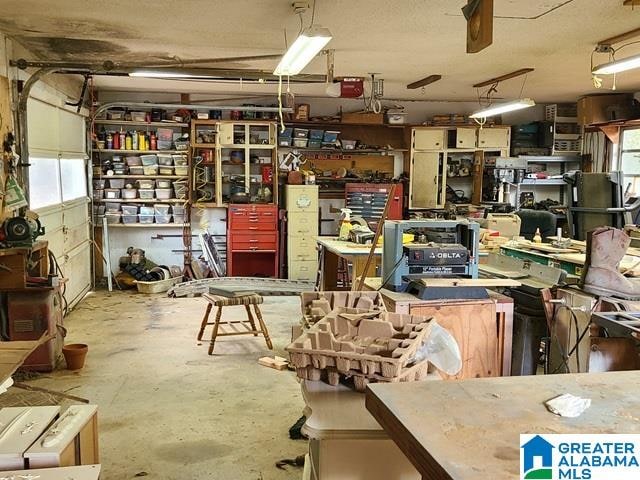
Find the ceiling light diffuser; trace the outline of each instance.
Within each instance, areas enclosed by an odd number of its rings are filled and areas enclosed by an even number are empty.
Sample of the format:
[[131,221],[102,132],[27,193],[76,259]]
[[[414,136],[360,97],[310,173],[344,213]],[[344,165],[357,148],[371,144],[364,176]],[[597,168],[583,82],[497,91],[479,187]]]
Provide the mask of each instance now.
[[301,72],[306,65],[322,50],[332,38],[330,31],[325,28],[317,26],[311,26],[303,31],[289,48],[283,56],[280,62],[274,71],[274,75],[288,76],[295,75]]
[[493,105],[470,115],[470,118],[485,118],[509,112],[523,109],[535,106],[535,102],[529,98],[524,98],[515,101],[506,103]]
[[593,74],[613,74],[622,72],[638,68],[640,68],[640,55],[636,55],[627,58],[600,65],[595,67],[592,71]]

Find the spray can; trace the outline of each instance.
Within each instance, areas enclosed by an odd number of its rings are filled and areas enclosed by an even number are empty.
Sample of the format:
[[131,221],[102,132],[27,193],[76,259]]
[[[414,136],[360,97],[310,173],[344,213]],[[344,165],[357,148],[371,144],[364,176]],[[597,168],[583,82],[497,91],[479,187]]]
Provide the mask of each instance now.
[[139,132],[139,137],[138,144],[139,150],[144,151],[146,150],[146,145],[145,136],[144,132]]
[[130,150],[132,150],[132,137],[130,132],[127,132],[125,136],[125,149]]
[[150,150],[157,150],[157,138],[155,134],[155,133],[152,132],[150,135]]
[[132,136],[132,149],[134,150],[138,150],[138,133],[137,131],[133,131]]
[[350,216],[353,210],[344,207],[341,211],[341,219],[339,233],[339,240],[349,240],[349,233],[352,228],[351,220]]
[[113,137],[110,131],[106,136],[106,148],[109,149],[113,149]]
[[120,149],[123,150],[125,149],[126,145],[126,137],[125,133],[121,131],[119,134],[120,140]]
[[113,136],[113,141],[112,145],[113,149],[119,150],[120,148],[120,137],[118,133],[114,131]]

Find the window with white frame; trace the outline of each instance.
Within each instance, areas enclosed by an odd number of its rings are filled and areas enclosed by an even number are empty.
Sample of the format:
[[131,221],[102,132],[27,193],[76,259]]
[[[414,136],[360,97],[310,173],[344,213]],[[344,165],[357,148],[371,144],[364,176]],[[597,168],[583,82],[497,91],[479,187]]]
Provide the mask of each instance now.
[[86,158],[65,158],[41,156],[30,156],[29,179],[29,201],[31,209],[39,209],[67,202],[87,196]]
[[640,128],[623,129],[620,145],[620,158],[619,167],[625,176],[625,189],[631,194],[640,194]]

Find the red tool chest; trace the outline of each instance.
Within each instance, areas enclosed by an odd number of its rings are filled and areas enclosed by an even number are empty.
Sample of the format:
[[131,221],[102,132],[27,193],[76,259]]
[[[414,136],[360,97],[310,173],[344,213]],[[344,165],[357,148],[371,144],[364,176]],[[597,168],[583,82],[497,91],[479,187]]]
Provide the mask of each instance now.
[[229,206],[228,213],[227,248],[227,276],[236,276],[278,277],[279,266],[278,223],[278,210],[277,205],[266,205],[262,204],[254,205],[235,204]]
[[34,288],[13,292],[7,294],[7,314],[9,330],[9,337],[11,341],[37,340],[44,334],[55,335],[52,339],[39,346],[24,362],[23,367],[30,370],[44,371],[48,372],[54,370],[57,360],[61,353],[63,342],[63,321],[61,296],[58,288],[45,288],[41,289]]
[[[362,216],[372,227],[374,231],[377,224],[382,215],[387,199],[393,184],[351,183],[347,183],[345,187],[345,206],[352,210],[352,216]],[[390,205],[387,218],[389,220],[401,220],[403,217],[403,184],[396,184],[395,194]]]

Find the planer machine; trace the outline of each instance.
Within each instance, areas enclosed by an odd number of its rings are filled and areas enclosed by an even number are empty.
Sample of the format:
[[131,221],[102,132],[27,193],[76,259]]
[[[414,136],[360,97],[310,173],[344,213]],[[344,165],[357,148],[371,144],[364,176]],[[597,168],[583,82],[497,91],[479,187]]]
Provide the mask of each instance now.
[[[463,220],[396,220],[384,222],[384,234],[382,268],[383,287],[393,291],[407,291],[409,284],[427,278],[478,278],[479,223]],[[414,242],[403,244],[403,235],[407,233],[414,233]],[[452,288],[444,288],[447,292],[438,293],[451,293]],[[466,295],[475,293],[467,290]],[[428,241],[435,238],[442,241]],[[482,288],[482,292],[486,296],[486,292]]]

